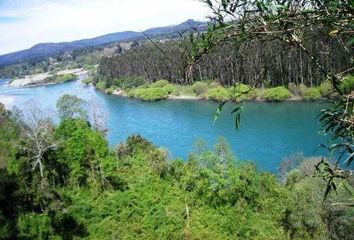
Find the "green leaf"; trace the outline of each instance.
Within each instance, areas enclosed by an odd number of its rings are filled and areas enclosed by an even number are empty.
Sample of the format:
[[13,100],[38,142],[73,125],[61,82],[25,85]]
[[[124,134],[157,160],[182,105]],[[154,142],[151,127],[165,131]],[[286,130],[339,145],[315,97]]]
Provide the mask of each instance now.
[[218,107],[214,115],[214,125],[219,118],[223,108],[226,103],[227,102],[222,102]]

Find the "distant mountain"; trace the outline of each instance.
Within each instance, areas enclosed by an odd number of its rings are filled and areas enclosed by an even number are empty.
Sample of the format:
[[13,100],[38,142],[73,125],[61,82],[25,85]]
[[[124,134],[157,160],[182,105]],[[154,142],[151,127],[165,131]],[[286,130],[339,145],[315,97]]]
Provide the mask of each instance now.
[[202,31],[206,30],[207,23],[192,20],[188,20],[178,25],[162,27],[148,29],[142,33],[140,32],[128,31],[113,33],[93,38],[74,41],[73,42],[51,43],[41,43],[34,46],[29,49],[7,54],[0,56],[0,67],[3,66],[29,61],[41,60],[45,58],[58,55],[70,51],[103,45],[111,43],[138,40],[142,39],[147,35],[152,38],[161,37],[171,38],[177,36],[181,33],[195,29]]

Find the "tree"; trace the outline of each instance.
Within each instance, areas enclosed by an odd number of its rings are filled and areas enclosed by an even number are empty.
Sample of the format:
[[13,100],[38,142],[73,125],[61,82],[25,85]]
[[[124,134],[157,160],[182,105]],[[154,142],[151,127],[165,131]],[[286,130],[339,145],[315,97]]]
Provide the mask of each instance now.
[[54,127],[53,123],[50,118],[46,117],[43,113],[32,101],[27,104],[29,107],[25,113],[23,125],[22,125],[25,141],[22,149],[27,152],[30,158],[29,159],[33,161],[32,166],[32,170],[39,168],[42,179],[44,176],[43,172],[45,167],[43,162],[46,154],[51,150],[55,148],[57,145],[53,138],[53,133]]
[[60,118],[64,120],[65,119],[86,119],[87,117],[87,113],[85,109],[84,108],[85,101],[78,97],[74,95],[64,94],[64,95],[60,97],[56,104],[59,114]]

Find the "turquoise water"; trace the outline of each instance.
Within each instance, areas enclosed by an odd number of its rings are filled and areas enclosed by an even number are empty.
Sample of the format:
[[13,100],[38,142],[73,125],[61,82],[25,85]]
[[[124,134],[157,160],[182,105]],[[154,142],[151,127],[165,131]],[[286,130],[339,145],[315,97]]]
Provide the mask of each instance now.
[[324,154],[320,151],[315,151],[318,145],[326,142],[326,138],[319,135],[318,115],[325,104],[321,103],[288,102],[284,103],[262,103],[254,102],[246,104],[241,120],[241,129],[236,131],[234,125],[234,118],[230,113],[233,105],[227,105],[218,122],[213,126],[213,117],[218,104],[212,102],[187,100],[173,100],[151,103],[143,102],[133,99],[111,96],[102,93],[89,86],[85,86],[78,82],[70,82],[65,84],[27,88],[11,88],[4,86],[0,86],[0,101],[4,101],[8,107],[15,106],[24,109],[29,100],[36,101],[50,115],[55,117],[55,102],[64,93],[75,94],[88,101],[95,99],[105,113],[109,130],[107,138],[112,146],[124,141],[129,135],[138,133],[153,142],[154,144],[168,149],[171,158],[180,157],[187,158],[189,152],[193,151],[193,145],[197,139],[202,138],[211,146],[219,136],[224,136],[239,159],[254,161],[260,169],[275,172],[282,158],[298,152],[303,152],[305,156],[311,156]]

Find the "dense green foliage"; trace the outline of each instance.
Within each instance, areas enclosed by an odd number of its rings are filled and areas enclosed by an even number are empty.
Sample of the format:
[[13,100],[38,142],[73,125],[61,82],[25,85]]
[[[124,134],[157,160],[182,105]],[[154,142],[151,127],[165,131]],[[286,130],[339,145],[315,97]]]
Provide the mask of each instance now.
[[330,97],[333,92],[334,92],[333,88],[333,84],[328,80],[327,80],[323,82],[322,82],[319,87],[320,92],[323,98],[324,97]]
[[313,87],[311,88],[307,88],[303,90],[302,95],[303,99],[306,101],[315,101],[320,99],[321,97],[321,90],[319,88]]
[[101,82],[96,83],[95,87],[100,90],[105,91],[107,87],[107,84],[105,82],[101,81]]
[[235,158],[224,139],[219,139],[213,149],[208,149],[203,142],[196,143],[195,149],[186,161],[180,159],[168,160],[166,151],[158,148],[139,136],[131,136],[113,151],[108,148],[108,144],[103,135],[92,128],[86,120],[79,118],[65,117],[53,130],[51,139],[56,143],[56,147],[46,152],[42,160],[44,168],[42,177],[38,168],[32,169],[32,160],[23,146],[28,141],[25,127],[21,128],[22,120],[14,118],[6,112],[2,111],[0,120],[8,122],[0,125],[0,142],[9,139],[17,144],[9,145],[0,144],[1,154],[7,147],[13,149],[5,155],[6,169],[0,170],[0,239],[253,239],[346,239],[351,239],[353,231],[350,221],[354,216],[354,211],[344,206],[330,206],[332,200],[340,200],[345,194],[344,190],[322,202],[324,182],[319,178],[314,179],[308,174],[313,171],[315,162],[302,160],[299,165],[290,164],[296,168],[287,169],[281,184],[273,174],[259,172],[252,163],[242,162]]
[[260,91],[257,89],[255,89],[248,85],[244,84],[235,84],[234,87],[230,88],[230,89],[232,96],[232,100],[236,101],[236,102],[253,100],[256,99]]
[[264,100],[276,102],[285,100],[290,98],[291,97],[291,93],[284,87],[275,87],[277,88],[272,88],[264,90],[261,94],[261,96]]
[[49,78],[48,80],[47,78],[47,81],[52,82],[58,83],[71,81],[77,78],[78,77],[74,74],[70,73],[69,74],[55,75],[54,76]]
[[83,107],[85,103],[86,102],[76,96],[67,94],[65,94],[61,96],[57,102],[56,106],[58,110],[59,116],[62,119],[73,119],[78,118],[85,119],[87,114]]
[[231,96],[230,92],[225,88],[220,86],[219,87],[213,88],[208,89],[204,95],[205,99],[210,100],[221,102],[223,102],[229,100]]
[[206,93],[209,88],[208,84],[205,82],[198,81],[196,82],[192,85],[193,92],[197,95],[201,95],[205,93]]
[[150,87],[146,88],[138,88],[129,92],[129,96],[132,96],[144,101],[156,101],[160,100],[165,99],[168,97],[169,92],[163,87]]
[[341,83],[339,87],[341,92],[344,94],[352,93],[350,92],[353,91],[354,87],[354,75],[348,75],[350,76],[346,76]]

